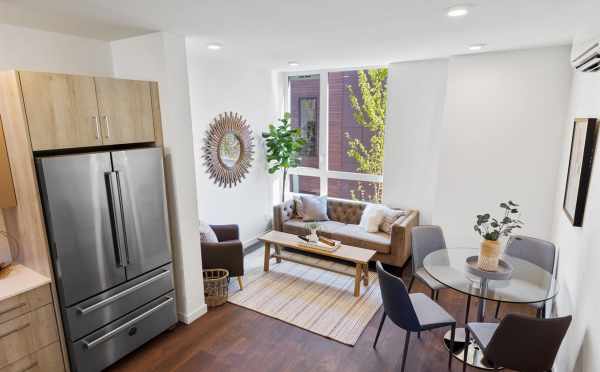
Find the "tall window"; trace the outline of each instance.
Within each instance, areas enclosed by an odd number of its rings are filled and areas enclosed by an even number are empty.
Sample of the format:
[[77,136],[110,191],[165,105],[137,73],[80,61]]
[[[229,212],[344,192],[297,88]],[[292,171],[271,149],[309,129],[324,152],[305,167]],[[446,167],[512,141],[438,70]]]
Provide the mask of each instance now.
[[290,188],[291,192],[306,193],[349,199],[381,202],[383,195],[383,138],[387,100],[387,69],[362,70],[321,72],[317,74],[289,76],[288,108],[292,117],[292,126],[300,129],[307,142],[302,152],[301,167],[290,170],[291,177]]

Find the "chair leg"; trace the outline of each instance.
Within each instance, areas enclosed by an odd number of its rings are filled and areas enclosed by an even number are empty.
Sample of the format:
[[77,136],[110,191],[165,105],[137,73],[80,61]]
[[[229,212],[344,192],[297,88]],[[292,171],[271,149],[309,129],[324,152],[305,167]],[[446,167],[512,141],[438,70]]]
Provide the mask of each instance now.
[[404,349],[402,361],[401,372],[404,372],[405,370],[405,365],[408,351],[410,338],[411,332],[407,330],[406,332]]
[[431,299],[434,300],[435,300],[435,290],[433,289],[431,289]]
[[501,304],[502,303],[498,301],[497,304],[495,312],[495,319],[500,319],[498,318]]
[[378,339],[380,335],[384,322],[386,318],[386,314],[387,313],[383,312],[383,315],[377,332],[376,337],[374,341],[373,348],[376,348],[376,345],[378,341]]
[[243,285],[242,276],[238,276],[237,278],[240,290],[243,290]]
[[415,276],[413,275],[411,278],[408,288],[408,292],[410,293],[415,280]]
[[536,315],[538,319],[542,319],[543,308],[538,308],[536,314]]
[[453,357],[454,348],[455,338],[456,324],[455,324],[451,326],[451,340],[450,344],[449,357],[448,368],[451,370],[452,361]]
[[467,362],[468,350],[470,338],[470,334],[469,329],[465,327],[465,345],[463,355],[463,372],[465,372],[467,367]]
[[435,300],[438,301],[439,299],[439,290],[436,290],[435,295]]
[[465,320],[465,327],[469,320],[469,316],[471,301],[471,295],[468,295],[467,304],[466,303]]

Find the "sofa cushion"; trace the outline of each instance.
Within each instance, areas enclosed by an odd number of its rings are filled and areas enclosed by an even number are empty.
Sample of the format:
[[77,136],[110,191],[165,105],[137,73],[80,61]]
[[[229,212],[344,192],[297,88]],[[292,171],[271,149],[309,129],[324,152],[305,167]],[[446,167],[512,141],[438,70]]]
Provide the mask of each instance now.
[[336,221],[341,222],[347,224],[359,224],[361,219],[362,214],[366,206],[366,203],[345,200],[333,199],[328,199],[328,215],[330,219]]
[[303,221],[309,222],[310,221],[325,221],[329,220],[327,213],[327,197],[325,196],[315,197],[317,196],[307,196],[303,195],[300,197],[302,206]]
[[386,233],[381,232],[369,233],[364,230],[358,225],[348,224],[333,232],[330,238],[341,241],[344,244],[374,250],[380,253],[389,254],[390,252],[391,237]]
[[[283,225],[283,232],[284,232],[296,235],[309,235],[309,230],[305,226],[306,222],[298,218],[297,218],[286,221]],[[319,234],[324,236],[330,238],[335,231],[342,229],[345,225],[342,223],[335,221],[324,221],[318,222],[319,228]]]

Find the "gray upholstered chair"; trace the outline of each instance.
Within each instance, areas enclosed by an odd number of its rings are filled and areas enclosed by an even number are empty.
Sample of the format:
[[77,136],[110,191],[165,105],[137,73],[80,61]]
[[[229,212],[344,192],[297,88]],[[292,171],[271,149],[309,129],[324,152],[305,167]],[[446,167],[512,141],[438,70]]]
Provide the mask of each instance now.
[[220,268],[229,270],[230,277],[237,277],[238,282],[240,289],[243,289],[244,262],[243,247],[242,243],[239,239],[239,226],[233,225],[209,225],[214,231],[218,239],[217,243],[201,242],[201,252],[203,269],[216,269]]
[[[519,258],[532,263],[547,271],[553,275],[557,273],[558,264],[557,255],[557,251],[554,244],[544,240],[526,236],[519,235],[515,235],[510,237],[507,243],[505,251],[507,255]],[[536,309],[538,318],[544,318],[546,302],[529,304]],[[500,302],[498,302],[495,313],[495,317],[498,318],[500,307]]]
[[[411,332],[419,332],[444,327],[451,327],[451,345],[450,350],[454,349],[454,340],[456,325],[456,320],[450,315],[439,305],[428,297],[421,293],[409,294],[405,285],[402,280],[386,271],[382,266],[381,262],[377,261],[376,265],[383,302],[384,311],[373,346],[375,349],[385,320],[388,317],[398,326],[406,331],[404,348],[401,371],[404,372]],[[453,359],[452,352],[449,352],[449,368]]]
[[423,259],[429,254],[437,250],[446,249],[446,245],[442,230],[439,226],[427,225],[413,227],[411,235],[412,237],[412,256],[413,274],[408,289],[410,293],[415,279],[417,279],[426,285],[431,291],[431,298],[436,300],[439,295],[439,290],[447,287],[436,280],[427,273],[423,266]]
[[[485,365],[494,368],[502,367],[525,372],[536,372],[551,371],[556,355],[572,319],[571,316],[549,319],[537,319],[509,313],[500,323],[467,323],[465,336],[467,340],[471,337],[483,352],[483,361]],[[464,360],[466,361],[468,347],[464,349]],[[466,371],[466,363],[463,361],[463,371]]]

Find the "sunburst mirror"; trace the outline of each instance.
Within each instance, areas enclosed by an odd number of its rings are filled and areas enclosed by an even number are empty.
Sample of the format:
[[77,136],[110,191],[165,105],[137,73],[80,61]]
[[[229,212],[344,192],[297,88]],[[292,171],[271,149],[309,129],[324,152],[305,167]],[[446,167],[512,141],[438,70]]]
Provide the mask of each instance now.
[[202,156],[210,178],[221,187],[231,187],[235,186],[243,180],[250,169],[253,158],[254,150],[253,135],[251,130],[245,119],[237,113],[228,112],[220,114],[211,121],[204,140],[203,152]]

